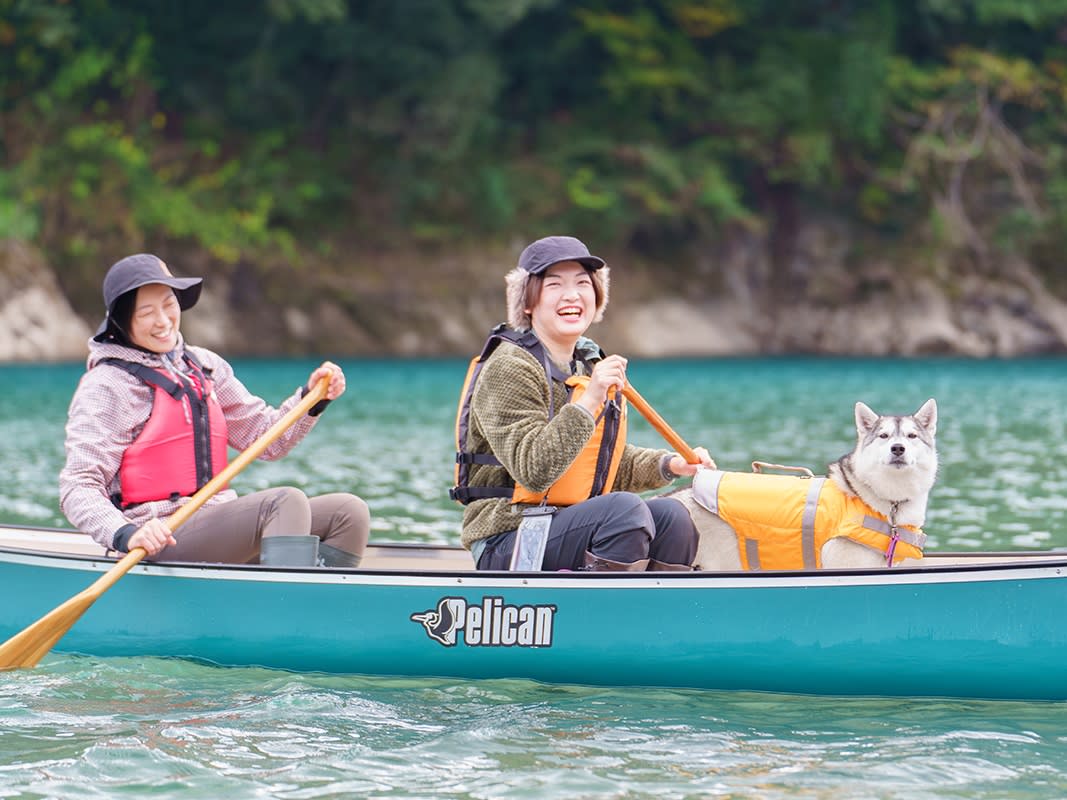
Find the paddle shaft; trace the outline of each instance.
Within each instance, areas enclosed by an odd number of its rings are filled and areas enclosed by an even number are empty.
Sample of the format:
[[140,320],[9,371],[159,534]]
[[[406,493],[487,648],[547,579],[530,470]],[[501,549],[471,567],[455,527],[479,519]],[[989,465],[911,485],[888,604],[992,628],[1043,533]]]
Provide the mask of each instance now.
[[[323,378],[301,401],[288,412],[203,486],[184,504],[167,519],[165,524],[173,531],[185,522],[211,498],[249,464],[256,459],[278,438],[319,401],[325,397],[329,384],[329,378]],[[148,553],[142,548],[136,547],[115,565],[122,565],[127,559],[131,559],[123,573],[136,564]],[[97,582],[102,582],[106,575]],[[117,577],[107,585],[115,582]]]
[[647,402],[631,385],[627,384],[622,390],[625,397],[639,412],[664,438],[687,463],[694,464],[700,463],[700,459],[695,452]]
[[[147,555],[145,548],[135,547],[91,585],[0,645],[0,670],[34,666],[54,645],[98,598]],[[277,439],[318,402],[325,398],[329,385],[329,377],[324,377],[289,411],[193,495],[180,508],[167,518],[166,524],[173,532]]]

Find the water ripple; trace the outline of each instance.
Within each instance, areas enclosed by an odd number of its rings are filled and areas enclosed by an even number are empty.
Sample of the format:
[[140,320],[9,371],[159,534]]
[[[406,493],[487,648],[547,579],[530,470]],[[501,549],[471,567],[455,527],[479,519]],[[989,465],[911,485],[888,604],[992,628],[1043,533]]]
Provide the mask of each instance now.
[[[932,498],[926,528],[931,549],[1003,549],[1067,547],[1067,462],[1058,453],[1067,428],[1067,363],[1055,360],[985,361],[926,361],[791,359],[632,362],[630,377],[646,398],[691,445],[707,445],[723,468],[747,470],[752,459],[802,465],[818,471],[852,447],[855,437],[852,408],[858,399],[883,412],[909,413],[931,396],[938,398],[941,471]],[[287,483],[315,492],[354,491],[368,499],[373,513],[372,534],[376,539],[456,543],[461,511],[447,496],[452,474],[455,400],[466,366],[460,361],[346,361],[350,390],[302,445],[283,461],[254,464],[234,482],[240,492]],[[56,498],[56,478],[63,461],[62,439],[67,403],[82,369],[79,365],[0,368],[5,392],[0,394],[0,461],[9,477],[0,493],[0,519],[31,524],[64,525]],[[256,361],[236,364],[250,389],[270,398],[282,398],[311,370],[311,361]],[[659,447],[663,440],[637,417],[630,427],[635,443]]]
[[[741,798],[1046,798],[1067,796],[1067,704],[803,697],[738,693],[548,686],[528,682],[381,679],[219,668],[168,659],[98,659],[53,655],[34,671],[0,674],[0,796],[87,800],[129,795],[168,798]],[[882,411],[909,412],[931,396],[938,398],[941,472],[926,527],[933,549],[1067,547],[1067,462],[1060,454],[1067,426],[1067,370],[1062,362],[916,362],[785,360],[633,363],[630,377],[653,406],[692,444],[705,444],[725,468],[746,469],[753,458],[821,469],[853,443],[852,405],[859,399]],[[236,482],[241,491],[289,482],[315,491],[354,490],[370,500],[375,539],[455,542],[461,512],[445,495],[451,480],[453,409],[462,362],[346,362],[351,392],[288,459],[251,466]],[[56,498],[66,406],[82,368],[73,366],[0,367],[0,461],[9,477],[0,491],[0,519],[62,526]],[[238,364],[252,391],[282,397],[308,373],[311,363],[278,361]],[[661,446],[659,435],[635,418],[631,434],[640,445]]]
[[35,671],[0,674],[0,797],[97,798],[120,794],[183,798],[251,797],[308,798],[383,797],[530,798],[711,797],[810,798],[1051,797],[1067,794],[1067,741],[1062,723],[1066,704],[927,700],[846,699],[676,690],[546,686],[530,682],[382,679],[220,668],[169,659],[105,659],[52,655]]

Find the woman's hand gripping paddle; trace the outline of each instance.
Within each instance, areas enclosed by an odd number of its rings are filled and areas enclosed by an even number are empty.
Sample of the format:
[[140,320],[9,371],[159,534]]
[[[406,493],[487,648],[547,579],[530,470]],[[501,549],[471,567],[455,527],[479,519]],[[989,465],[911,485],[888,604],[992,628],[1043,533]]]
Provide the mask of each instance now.
[[[35,666],[96,600],[147,555],[143,548],[135,547],[91,585],[0,645],[0,671]],[[173,532],[205,503],[287,430],[313,406],[326,397],[330,378],[325,377],[296,405],[198,491],[183,505],[165,521]]]
[[700,458],[695,452],[665,421],[631,385],[627,384],[622,391],[625,397],[666,441],[688,464],[700,464]]

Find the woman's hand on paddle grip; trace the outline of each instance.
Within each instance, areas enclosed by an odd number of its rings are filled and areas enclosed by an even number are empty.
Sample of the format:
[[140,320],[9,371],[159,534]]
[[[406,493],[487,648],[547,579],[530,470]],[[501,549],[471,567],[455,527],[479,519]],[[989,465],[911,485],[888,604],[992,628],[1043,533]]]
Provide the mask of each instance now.
[[669,463],[669,469],[676,475],[682,477],[690,477],[696,474],[697,470],[703,467],[714,469],[716,468],[716,464],[706,449],[702,447],[696,447],[692,449],[700,460],[698,464],[693,464],[689,463],[679,455],[674,455]]
[[143,548],[149,556],[154,556],[167,546],[177,544],[172,532],[162,519],[151,519],[130,537],[127,544],[129,550],[139,547]]
[[579,398],[578,403],[582,405],[595,417],[600,409],[604,404],[610,391],[621,391],[626,384],[626,375],[627,359],[618,355],[611,355],[596,363],[594,367],[584,394]]
[[330,381],[325,399],[332,400],[337,399],[345,390],[346,386],[344,374],[341,367],[327,360],[312,372],[306,385],[309,391],[324,377],[329,377]]

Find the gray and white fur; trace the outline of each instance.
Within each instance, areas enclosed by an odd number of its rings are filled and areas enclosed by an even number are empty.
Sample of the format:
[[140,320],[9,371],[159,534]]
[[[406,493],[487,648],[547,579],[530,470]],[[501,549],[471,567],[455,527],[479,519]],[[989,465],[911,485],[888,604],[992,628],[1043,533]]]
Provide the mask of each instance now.
[[[938,463],[936,448],[937,404],[931,397],[912,415],[879,415],[861,401],[855,404],[855,417],[858,439],[856,448],[828,466],[828,475],[844,492],[856,496],[895,524],[921,527],[925,521],[928,499],[936,478]],[[885,566],[884,554],[846,538],[834,538],[825,544],[822,551],[822,565],[842,567]]]

